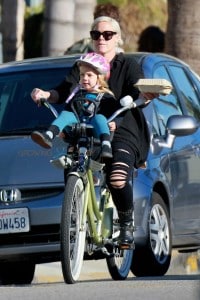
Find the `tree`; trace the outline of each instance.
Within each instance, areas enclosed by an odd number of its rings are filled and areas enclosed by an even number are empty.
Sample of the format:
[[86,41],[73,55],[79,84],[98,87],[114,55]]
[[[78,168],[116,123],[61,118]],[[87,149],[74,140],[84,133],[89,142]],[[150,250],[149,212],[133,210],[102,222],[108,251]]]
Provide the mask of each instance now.
[[96,0],[75,0],[76,6],[74,18],[75,31],[74,34],[74,40],[75,42],[89,36],[89,33],[90,29],[93,19],[93,14],[94,8],[96,4]]
[[150,25],[157,26],[165,32],[166,28],[167,18],[167,0],[114,0],[110,1],[106,0],[97,1],[103,3],[112,2],[112,4],[119,6],[120,12],[120,16],[121,22],[120,22],[122,30],[124,43],[123,48],[127,51],[136,51],[138,47],[138,40],[141,32]]
[[200,17],[199,19],[200,11],[199,0],[193,0],[192,2],[188,0],[168,0],[168,20],[166,34],[166,43],[165,52],[181,59],[188,63],[196,72],[200,74],[200,45]]
[[3,57],[3,61],[6,62],[15,60],[19,60],[23,59],[24,55],[24,40],[23,42],[24,26],[25,4],[24,0],[2,0],[2,31]]
[[58,55],[63,53],[66,48],[74,42],[74,18],[75,4],[74,0],[45,0],[44,24],[43,48],[43,55],[48,56]]
[[44,26],[43,49],[43,55],[49,55],[51,56],[56,55],[63,54],[66,49],[70,46],[76,41],[84,37],[88,37],[90,27],[93,17],[93,9],[96,4],[96,0],[45,0]]

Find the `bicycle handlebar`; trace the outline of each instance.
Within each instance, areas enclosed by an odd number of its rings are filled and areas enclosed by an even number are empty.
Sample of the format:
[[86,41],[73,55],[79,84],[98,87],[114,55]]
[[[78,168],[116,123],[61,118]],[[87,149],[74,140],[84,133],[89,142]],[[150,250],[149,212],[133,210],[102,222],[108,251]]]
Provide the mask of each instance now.
[[117,110],[112,116],[108,118],[108,123],[114,120],[117,116],[126,111],[133,108],[134,108],[145,105],[146,99],[142,98],[138,98],[137,100],[133,101],[133,99],[130,95],[124,96],[126,97],[121,98],[120,102],[123,107]]
[[58,113],[56,109],[44,98],[40,98],[40,102],[42,106],[43,104],[45,106],[49,109],[50,109],[53,114],[56,118],[58,117]]
[[[107,123],[109,123],[115,119],[118,116],[122,113],[130,109],[135,108],[141,106],[142,106],[146,103],[146,99],[142,98],[138,98],[137,100],[133,101],[133,99],[130,95],[124,96],[126,97],[121,98],[120,102],[122,106],[123,107],[117,110],[117,111],[113,113],[113,115],[108,118]],[[56,118],[58,117],[58,113],[56,109],[44,98],[41,98],[40,101],[41,105],[43,105],[50,109],[53,114]]]

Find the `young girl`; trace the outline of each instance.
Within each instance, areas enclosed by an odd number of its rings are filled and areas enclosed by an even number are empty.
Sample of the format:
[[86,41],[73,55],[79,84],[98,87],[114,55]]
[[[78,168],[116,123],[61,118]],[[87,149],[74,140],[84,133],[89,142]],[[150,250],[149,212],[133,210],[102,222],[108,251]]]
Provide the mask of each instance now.
[[[81,57],[77,62],[80,73],[80,85],[75,88],[66,100],[66,106],[64,110],[45,132],[35,131],[31,134],[32,139],[41,146],[45,148],[51,148],[53,139],[68,125],[78,122],[78,118],[73,111],[71,106],[72,102],[75,107],[82,103],[82,105],[79,109],[79,113],[83,116],[87,118],[87,122],[93,125],[97,137],[100,138],[102,144],[101,157],[106,158],[112,158],[112,152],[110,140],[110,131],[107,123],[107,119],[117,108],[117,103],[112,92],[108,89],[107,80],[109,78],[110,70],[110,65],[104,57],[95,53],[90,53]],[[96,105],[91,102],[95,101]]]

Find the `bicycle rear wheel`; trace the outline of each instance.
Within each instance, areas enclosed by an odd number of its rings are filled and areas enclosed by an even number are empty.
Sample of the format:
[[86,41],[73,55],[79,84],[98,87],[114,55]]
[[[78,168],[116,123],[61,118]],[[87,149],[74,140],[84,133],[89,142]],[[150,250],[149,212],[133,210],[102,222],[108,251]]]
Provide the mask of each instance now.
[[61,263],[63,275],[65,283],[71,284],[75,283],[78,279],[81,271],[83,260],[85,245],[86,228],[85,224],[81,225],[82,212],[83,208],[84,198],[84,188],[83,184],[82,179],[74,175],[70,175],[67,179],[63,204],[62,208],[61,225]]
[[128,276],[130,269],[132,261],[133,255],[133,250],[122,250],[118,247],[115,247],[115,245],[112,252],[113,254],[113,256],[109,257],[106,258],[107,266],[112,279],[117,280],[125,280]]

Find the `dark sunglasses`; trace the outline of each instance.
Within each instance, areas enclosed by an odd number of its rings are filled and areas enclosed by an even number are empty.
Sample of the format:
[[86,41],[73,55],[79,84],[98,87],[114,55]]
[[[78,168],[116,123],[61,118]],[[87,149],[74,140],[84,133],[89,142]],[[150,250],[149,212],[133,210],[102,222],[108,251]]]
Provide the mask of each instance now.
[[110,31],[98,32],[100,31],[92,30],[94,31],[90,31],[90,35],[92,40],[98,40],[100,38],[101,34],[106,41],[107,41],[112,39],[113,35],[117,34],[116,32]]

